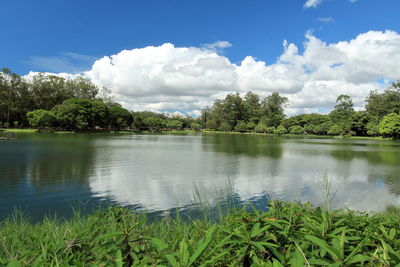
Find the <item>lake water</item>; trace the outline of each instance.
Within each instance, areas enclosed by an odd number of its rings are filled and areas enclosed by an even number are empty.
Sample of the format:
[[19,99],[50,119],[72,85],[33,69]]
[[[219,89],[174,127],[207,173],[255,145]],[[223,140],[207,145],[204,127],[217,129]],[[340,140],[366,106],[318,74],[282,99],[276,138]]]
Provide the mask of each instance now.
[[165,213],[177,208],[186,209],[192,208],[199,196],[212,206],[229,193],[237,201],[243,203],[252,202],[259,207],[265,207],[267,199],[271,197],[286,200],[309,201],[317,205],[323,203],[320,186],[322,173],[327,172],[333,191],[337,191],[334,201],[335,208],[346,207],[358,210],[382,210],[389,204],[400,205],[400,141],[390,141],[302,138],[285,138],[254,135],[226,134],[160,135],[122,134],[18,134],[16,141],[0,141],[0,217],[10,216],[14,207],[20,208],[35,218],[48,214],[70,215],[73,207],[83,207],[88,210],[105,205],[116,204],[151,213]]

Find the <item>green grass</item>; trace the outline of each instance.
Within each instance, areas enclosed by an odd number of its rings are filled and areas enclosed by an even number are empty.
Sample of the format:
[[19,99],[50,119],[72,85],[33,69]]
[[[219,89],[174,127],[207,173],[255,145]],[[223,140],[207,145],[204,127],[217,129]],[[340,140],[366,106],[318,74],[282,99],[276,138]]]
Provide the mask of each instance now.
[[217,223],[205,218],[195,220],[166,217],[149,223],[144,214],[137,214],[125,208],[113,207],[97,212],[85,217],[77,212],[73,218],[66,220],[48,218],[37,224],[32,224],[18,212],[0,224],[0,264],[11,266],[400,266],[400,214],[377,214],[371,215],[345,210],[329,211],[306,204],[272,201],[267,212],[239,209],[221,217]]
[[6,129],[1,129],[7,132],[20,133],[36,133],[37,131],[37,129],[19,129],[10,128]]

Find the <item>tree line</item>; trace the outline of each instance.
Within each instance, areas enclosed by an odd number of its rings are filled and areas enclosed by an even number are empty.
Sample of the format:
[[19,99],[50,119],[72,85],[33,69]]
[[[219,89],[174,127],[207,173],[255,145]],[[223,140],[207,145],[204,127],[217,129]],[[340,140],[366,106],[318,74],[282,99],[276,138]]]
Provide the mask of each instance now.
[[288,103],[288,99],[278,93],[273,93],[262,100],[258,94],[249,92],[242,97],[237,93],[228,93],[224,99],[216,100],[211,107],[203,108],[200,118],[192,118],[181,116],[172,116],[148,111],[136,112],[131,112],[113,101],[108,88],[100,88],[84,77],[66,78],[38,73],[29,80],[25,79],[3,67],[0,73],[0,127],[18,127],[55,128],[78,131],[107,130],[119,130],[126,129],[158,131],[163,130],[181,130],[186,129],[199,130],[203,129],[224,131],[251,132],[281,134],[350,135],[365,136],[380,136],[400,138],[400,82],[394,83],[383,92],[371,91],[367,98],[364,111],[355,111],[352,100],[348,95],[340,95],[337,99],[335,108],[329,114],[325,115],[315,113],[298,115],[287,118],[284,113],[284,109]]
[[315,113],[298,115],[286,118],[284,112],[288,99],[275,92],[263,99],[256,94],[249,92],[243,97],[238,94],[230,94],[226,95],[225,99],[215,101],[211,107],[207,107],[202,111],[201,120],[201,126],[206,129],[224,131],[249,132],[284,134],[288,133],[293,134],[338,135],[373,136],[379,136],[400,138],[400,82],[394,83],[383,92],[379,93],[375,90],[371,91],[367,98],[364,111],[355,111],[351,97],[347,95],[341,95],[337,98],[335,107],[329,114],[325,115]]
[[173,116],[146,111],[142,112],[132,112],[124,108],[119,104],[114,102],[110,96],[110,91],[106,88],[100,88],[94,84],[87,78],[79,77],[68,79],[52,75],[48,75],[40,73],[35,75],[29,80],[23,78],[7,69],[3,68],[0,73],[0,128],[18,127],[51,128],[79,131],[136,129],[140,131],[147,130],[153,131],[166,130],[176,130],[189,129],[200,130],[200,125],[196,119],[182,116]]

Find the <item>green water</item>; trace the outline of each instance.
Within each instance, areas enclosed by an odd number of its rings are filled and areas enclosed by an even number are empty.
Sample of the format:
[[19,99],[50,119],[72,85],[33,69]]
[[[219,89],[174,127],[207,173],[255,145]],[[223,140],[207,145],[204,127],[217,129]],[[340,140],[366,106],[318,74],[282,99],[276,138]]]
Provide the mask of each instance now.
[[334,202],[335,207],[346,207],[359,210],[382,210],[388,204],[400,205],[400,141],[391,141],[300,138],[287,138],[230,134],[155,135],[125,134],[17,134],[15,141],[0,141],[0,218],[9,215],[14,207],[19,207],[35,217],[50,213],[67,214],[72,207],[81,206],[90,208],[112,204],[127,206],[137,210],[162,213],[179,207],[183,209],[192,207],[199,195],[212,206],[231,187],[230,194],[238,201],[244,203],[251,201],[260,207],[265,206],[266,199],[273,197],[286,200],[309,201],[319,205],[322,201],[320,183],[321,172],[327,172],[332,183],[332,190],[338,190]]

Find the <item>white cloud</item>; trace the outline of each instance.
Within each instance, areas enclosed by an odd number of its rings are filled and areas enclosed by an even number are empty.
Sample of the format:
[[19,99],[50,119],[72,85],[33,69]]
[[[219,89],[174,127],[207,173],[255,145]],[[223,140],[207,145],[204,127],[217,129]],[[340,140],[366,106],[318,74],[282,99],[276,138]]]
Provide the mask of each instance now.
[[233,45],[227,41],[217,41],[217,42],[209,44],[203,44],[202,47],[213,51],[216,51],[231,47]]
[[334,19],[330,17],[321,17],[316,19],[320,22],[329,23],[334,22]]
[[322,0],[308,0],[304,3],[304,7],[307,8],[309,8],[314,7],[314,8],[318,6],[318,5],[322,3]]
[[[288,97],[290,101],[286,113],[290,115],[303,112],[317,112],[323,110],[327,112],[334,107],[336,98],[341,94],[351,95],[357,109],[363,109],[365,100],[371,89],[381,89],[387,86],[382,80],[388,82],[400,79],[400,35],[393,31],[370,31],[357,36],[352,40],[326,44],[311,33],[307,33],[302,54],[294,43],[283,42],[283,52],[275,63],[269,64],[250,56],[245,57],[239,64],[233,63],[226,57],[211,49],[203,47],[177,47],[168,43],[162,45],[122,51],[115,55],[103,57],[95,62],[90,70],[85,73],[96,84],[110,88],[115,95],[115,99],[125,107],[134,110],[148,110],[172,113],[176,111],[190,115],[198,115],[203,107],[211,105],[214,100],[223,98],[227,93],[236,92],[243,94],[250,90],[264,97],[274,92],[278,92]],[[69,74],[60,74],[61,77]]]
[[[304,8],[309,8],[313,7],[314,8],[321,4],[324,0],[308,0],[303,4]],[[357,2],[359,0],[348,0],[348,2],[353,3]]]

